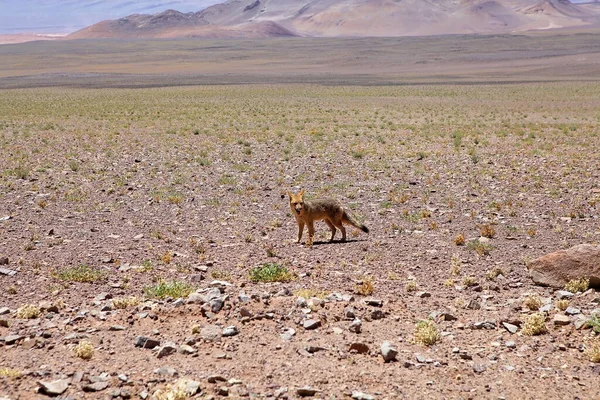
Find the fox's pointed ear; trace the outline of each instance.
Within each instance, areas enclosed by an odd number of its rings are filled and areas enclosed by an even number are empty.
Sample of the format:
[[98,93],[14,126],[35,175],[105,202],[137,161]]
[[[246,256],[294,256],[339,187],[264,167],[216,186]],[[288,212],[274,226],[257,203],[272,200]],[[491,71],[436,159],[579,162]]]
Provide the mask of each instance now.
[[288,191],[287,190],[287,194],[291,200],[292,197],[292,193]]
[[305,191],[303,188],[299,193],[300,196],[303,196],[305,192]]

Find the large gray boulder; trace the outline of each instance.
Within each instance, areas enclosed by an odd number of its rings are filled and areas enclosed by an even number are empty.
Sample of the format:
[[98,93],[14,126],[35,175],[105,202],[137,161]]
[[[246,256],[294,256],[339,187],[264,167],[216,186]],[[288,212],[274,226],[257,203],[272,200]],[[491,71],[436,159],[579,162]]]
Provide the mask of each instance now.
[[566,283],[573,279],[589,278],[590,283],[590,287],[600,287],[600,246],[588,244],[582,244],[566,250],[562,250],[551,253],[532,261],[527,265],[531,276],[534,282],[539,285],[560,288],[564,287]]

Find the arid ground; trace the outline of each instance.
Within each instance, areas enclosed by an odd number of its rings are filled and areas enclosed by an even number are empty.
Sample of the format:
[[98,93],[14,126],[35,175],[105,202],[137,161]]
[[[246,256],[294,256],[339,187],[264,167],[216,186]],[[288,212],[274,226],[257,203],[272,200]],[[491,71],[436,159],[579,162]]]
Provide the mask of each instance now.
[[[534,286],[527,274],[527,262],[544,254],[583,243],[600,242],[600,47],[597,35],[339,40],[52,42],[0,46],[0,280],[0,399],[39,399],[54,391],[64,398],[183,398],[182,381],[193,398],[449,399],[600,399],[599,295],[594,288],[564,299],[553,289]],[[349,241],[328,243],[329,229],[318,222],[316,244],[296,244],[297,227],[285,193],[300,187],[311,197],[336,197],[371,230],[369,235],[349,228]],[[395,360],[385,363],[380,348],[387,341],[398,351]],[[546,331],[531,331],[532,316],[541,316]]]

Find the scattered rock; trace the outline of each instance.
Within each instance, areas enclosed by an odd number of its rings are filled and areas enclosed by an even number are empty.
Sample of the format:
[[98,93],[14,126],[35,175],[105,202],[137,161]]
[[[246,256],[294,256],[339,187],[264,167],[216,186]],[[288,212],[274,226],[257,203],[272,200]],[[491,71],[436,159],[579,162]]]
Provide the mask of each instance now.
[[481,322],[476,322],[471,325],[472,330],[473,329],[482,329],[491,330],[496,329],[496,322],[494,321],[483,321]]
[[351,397],[356,400],[375,400],[375,397],[372,395],[358,391],[353,391]]
[[167,376],[172,377],[179,374],[178,373],[174,368],[167,366],[165,366],[154,370],[153,372],[158,375],[163,376]]
[[502,323],[502,324],[506,330],[513,334],[517,333],[518,329],[518,326],[505,322]]
[[109,383],[105,381],[100,381],[96,382],[82,385],[82,390],[85,392],[98,392],[106,389],[109,385]]
[[230,326],[223,329],[222,334],[223,337],[230,337],[239,334],[239,331],[237,327],[235,326]]
[[296,392],[297,394],[302,397],[310,397],[320,392],[320,390],[307,386],[304,387],[298,388],[297,387]]
[[427,298],[431,297],[431,293],[424,291],[420,291],[415,293],[415,296],[419,298]]
[[49,382],[39,381],[38,384],[40,386],[40,390],[47,395],[56,396],[60,395],[66,391],[70,384],[70,379],[60,379],[55,381]]
[[9,263],[9,258],[5,256],[1,256],[3,257],[0,257],[0,265],[8,265]]
[[184,345],[180,345],[178,350],[180,354],[189,355],[197,353],[197,350],[191,346],[186,344],[182,344]]
[[16,274],[18,272],[16,271],[11,269],[3,268],[0,267],[0,274],[6,275],[8,276],[12,276]]
[[388,341],[384,341],[381,346],[381,354],[385,362],[395,361],[398,354],[398,353],[397,349],[389,342]]
[[150,338],[143,336],[137,336],[135,340],[135,345],[136,347],[140,347],[148,349],[153,349],[158,346],[160,345],[160,341]]
[[0,307],[0,315],[10,314],[8,313],[10,313],[10,309],[7,307]]
[[4,341],[6,345],[10,345],[14,344],[19,341],[23,339],[24,337],[20,335],[9,335],[4,338]]
[[364,301],[367,305],[375,307],[382,307],[383,305],[383,301],[379,299],[371,298],[366,298],[368,299],[364,299]]
[[575,307],[570,306],[566,308],[565,313],[565,314],[570,315],[576,315],[581,313],[581,311],[580,309]]
[[368,345],[364,343],[356,342],[350,345],[349,351],[352,352],[360,354],[368,354],[370,350]]
[[571,322],[570,318],[568,316],[560,314],[556,314],[555,316],[554,314],[553,322],[555,326],[562,326],[569,325]]
[[210,383],[225,382],[227,381],[227,379],[221,375],[218,375],[214,374],[216,375],[211,375],[207,377],[207,381]]
[[352,320],[356,318],[356,314],[354,308],[349,306],[344,309],[344,317],[347,319]]
[[476,373],[480,374],[486,371],[487,370],[487,366],[483,364],[474,364],[473,367],[473,371]]
[[308,319],[303,322],[303,327],[307,330],[312,330],[316,329],[321,326],[321,322],[320,320],[312,319]]
[[167,342],[157,350],[157,358],[161,358],[177,352],[177,345],[171,342]]
[[216,325],[207,325],[201,329],[200,334],[202,338],[208,341],[219,341],[221,340],[222,332],[222,328]]
[[280,337],[285,341],[291,341],[296,332],[293,328],[284,328],[282,334],[280,334]]
[[356,319],[350,324],[349,328],[348,328],[350,332],[356,333],[360,333],[362,328],[362,323],[360,319]]
[[529,263],[528,267],[531,277],[536,284],[560,288],[573,279],[579,279],[586,276],[590,281],[590,285],[595,286],[600,286],[600,245],[582,244],[566,250],[560,250],[543,256]]
[[555,293],[555,294],[558,300],[566,299],[571,299],[574,295],[574,294],[568,291],[564,290],[560,290]]

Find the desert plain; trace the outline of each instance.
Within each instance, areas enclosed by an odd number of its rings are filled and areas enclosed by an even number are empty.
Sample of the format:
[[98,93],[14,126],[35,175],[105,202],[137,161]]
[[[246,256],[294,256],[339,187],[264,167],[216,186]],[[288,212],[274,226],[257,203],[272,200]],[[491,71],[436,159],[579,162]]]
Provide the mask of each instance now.
[[[599,293],[593,287],[567,297],[553,289],[533,285],[527,270],[528,262],[547,253],[584,243],[598,243],[600,235],[600,41],[596,33],[372,39],[166,40],[101,40],[36,42],[0,46],[0,322],[0,399],[184,398],[469,399],[600,399]],[[329,243],[327,225],[318,222],[315,244],[296,243],[297,225],[289,209],[286,191],[303,187],[310,198],[335,197],[371,229],[369,235],[349,228],[349,241]]]

